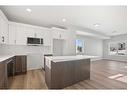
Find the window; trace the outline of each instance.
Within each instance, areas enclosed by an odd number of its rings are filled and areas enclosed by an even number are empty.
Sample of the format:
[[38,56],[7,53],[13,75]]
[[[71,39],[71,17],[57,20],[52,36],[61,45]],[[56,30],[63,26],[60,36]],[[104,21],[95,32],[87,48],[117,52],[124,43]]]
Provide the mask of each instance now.
[[124,43],[118,43],[118,55],[125,55],[126,53],[126,44]]
[[84,41],[80,40],[81,39],[76,39],[76,54],[80,54],[84,53]]
[[115,43],[111,43],[110,46],[110,53],[109,51],[110,55],[117,55],[117,44]]
[[110,48],[109,53],[111,55],[125,55],[126,53],[126,43],[124,42],[121,42],[117,43],[110,43],[109,46],[110,47],[109,50]]

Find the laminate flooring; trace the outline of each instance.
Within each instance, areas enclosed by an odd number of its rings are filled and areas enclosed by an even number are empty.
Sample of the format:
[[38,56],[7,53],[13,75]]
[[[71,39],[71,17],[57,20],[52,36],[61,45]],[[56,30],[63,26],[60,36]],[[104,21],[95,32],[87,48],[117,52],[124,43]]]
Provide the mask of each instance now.
[[[111,79],[108,77],[120,74],[123,74],[123,76],[127,76],[127,62],[123,62],[107,60],[100,60],[92,62],[91,63],[91,75],[90,80],[85,80],[77,83],[73,85],[69,86],[63,89],[70,89],[127,89],[127,83],[120,81],[119,81],[115,79]],[[32,71],[28,71],[27,74],[23,75],[19,75],[12,77],[9,78],[9,89],[48,89],[45,82],[45,72],[42,70],[30,70]]]

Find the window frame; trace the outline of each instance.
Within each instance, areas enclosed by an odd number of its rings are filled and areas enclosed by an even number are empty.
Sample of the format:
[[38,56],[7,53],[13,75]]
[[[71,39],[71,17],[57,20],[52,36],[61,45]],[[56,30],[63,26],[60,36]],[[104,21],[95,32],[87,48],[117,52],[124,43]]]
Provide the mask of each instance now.
[[[127,56],[127,42],[125,41],[122,41],[118,42],[110,42],[108,45],[108,55],[112,56]],[[125,43],[125,54],[123,55],[121,53],[121,55],[117,52],[119,52],[118,47],[118,43]],[[117,49],[116,54],[111,54],[110,47],[111,44],[116,44],[117,45]]]
[[[80,39],[76,39],[75,41],[76,53],[76,54],[80,54],[78,55],[83,54],[85,53],[85,44],[84,40]],[[76,41],[78,40],[82,42],[82,52],[76,52],[78,51],[77,49],[77,45]]]

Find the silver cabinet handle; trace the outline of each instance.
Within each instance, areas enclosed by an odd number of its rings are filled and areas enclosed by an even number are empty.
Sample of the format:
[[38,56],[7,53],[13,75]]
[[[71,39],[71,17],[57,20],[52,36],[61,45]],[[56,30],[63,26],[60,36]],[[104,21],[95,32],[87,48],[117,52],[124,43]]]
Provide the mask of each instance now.
[[60,33],[60,37],[61,39],[61,35]]
[[2,36],[2,42],[4,42],[4,36]]

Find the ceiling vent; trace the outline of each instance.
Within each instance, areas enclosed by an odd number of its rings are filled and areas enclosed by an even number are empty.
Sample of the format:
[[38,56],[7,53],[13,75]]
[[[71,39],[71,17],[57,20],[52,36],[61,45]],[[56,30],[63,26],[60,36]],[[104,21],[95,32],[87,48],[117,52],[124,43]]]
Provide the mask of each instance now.
[[63,26],[57,25],[51,25],[51,27],[53,27],[61,29],[67,30],[67,28]]

